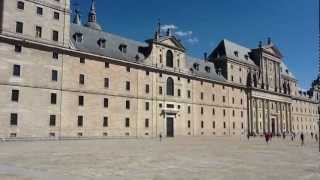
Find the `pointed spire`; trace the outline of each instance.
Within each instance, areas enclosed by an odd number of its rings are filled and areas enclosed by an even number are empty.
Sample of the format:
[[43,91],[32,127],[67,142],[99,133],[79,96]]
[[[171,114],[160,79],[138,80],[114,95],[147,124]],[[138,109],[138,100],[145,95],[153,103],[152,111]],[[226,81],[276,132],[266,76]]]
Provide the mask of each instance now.
[[77,9],[75,9],[75,16],[73,22],[73,24],[76,24],[81,25],[82,23],[81,24],[80,11]]
[[161,26],[160,19],[158,19],[157,28],[156,29],[155,36],[155,40],[158,40],[160,37],[161,30]]
[[97,19],[96,15],[97,16],[95,4],[95,0],[92,0],[91,6],[90,9],[88,16],[88,21],[86,25],[86,26],[91,28],[94,29],[102,31],[100,30],[102,30],[101,26],[97,23]]

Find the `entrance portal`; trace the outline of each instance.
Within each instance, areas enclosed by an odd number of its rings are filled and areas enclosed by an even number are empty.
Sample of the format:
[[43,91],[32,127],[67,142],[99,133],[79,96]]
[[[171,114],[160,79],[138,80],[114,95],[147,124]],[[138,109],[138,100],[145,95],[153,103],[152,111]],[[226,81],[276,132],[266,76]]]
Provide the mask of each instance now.
[[171,117],[167,117],[167,124],[166,122],[167,126],[167,137],[174,137],[174,118]]
[[273,117],[271,121],[272,125],[271,123],[272,130],[272,134],[275,135],[276,134],[275,130],[276,130],[275,124],[275,120]]

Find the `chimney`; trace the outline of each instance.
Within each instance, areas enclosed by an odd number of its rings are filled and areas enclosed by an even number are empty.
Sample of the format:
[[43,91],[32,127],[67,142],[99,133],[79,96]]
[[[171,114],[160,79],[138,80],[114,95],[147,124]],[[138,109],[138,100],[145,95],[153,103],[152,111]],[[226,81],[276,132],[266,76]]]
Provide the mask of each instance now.
[[205,52],[204,55],[204,60],[207,61],[208,57],[207,56],[207,52]]
[[271,43],[271,38],[269,37],[267,41],[267,43],[269,46],[272,42]]

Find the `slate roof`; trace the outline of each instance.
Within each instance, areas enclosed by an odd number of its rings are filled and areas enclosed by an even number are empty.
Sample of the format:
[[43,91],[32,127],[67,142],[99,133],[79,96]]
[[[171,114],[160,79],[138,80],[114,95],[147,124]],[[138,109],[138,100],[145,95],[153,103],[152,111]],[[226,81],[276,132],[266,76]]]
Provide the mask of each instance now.
[[[256,66],[252,59],[251,59],[249,54],[251,51],[250,49],[235,43],[226,39],[225,39],[220,42],[223,44],[226,57],[230,58],[237,61],[247,64]],[[236,51],[238,55],[236,57]],[[249,59],[246,59],[246,55],[247,57]]]
[[[215,68],[213,63],[208,61],[205,61],[202,59],[195,58],[190,56],[186,56],[186,61],[187,67],[190,72],[191,73],[195,74],[195,75],[207,78],[218,81],[224,81],[226,80],[222,77],[224,76],[220,76],[216,73]],[[210,72],[207,72],[205,68],[208,67],[210,68]],[[198,69],[195,68],[194,64],[197,64],[198,65]]]
[[290,72],[288,68],[283,61],[282,63],[281,61],[280,67],[280,71],[281,75],[287,76],[291,78],[295,79],[295,78],[292,72]]
[[[71,24],[70,35],[70,39],[71,47],[78,50],[95,54],[113,58],[129,61],[136,62],[137,55],[140,61],[144,60],[147,57],[141,52],[141,48],[147,48],[149,44],[145,43],[136,41],[125,38],[109,33],[93,29],[83,26],[76,24]],[[83,40],[79,43],[75,41],[74,34],[77,33],[81,33],[83,36]],[[105,39],[106,43],[106,48],[100,48],[98,44],[99,39]],[[127,47],[126,53],[121,52],[119,49],[119,45],[126,45]]]

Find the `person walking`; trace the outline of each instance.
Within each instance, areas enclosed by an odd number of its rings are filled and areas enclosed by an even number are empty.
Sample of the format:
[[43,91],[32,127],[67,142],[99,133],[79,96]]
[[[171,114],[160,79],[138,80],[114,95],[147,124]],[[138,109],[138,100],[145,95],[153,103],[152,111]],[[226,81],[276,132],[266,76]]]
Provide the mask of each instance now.
[[162,133],[160,133],[159,135],[160,143],[162,140]]
[[302,132],[300,136],[301,142],[301,146],[304,146],[304,134]]
[[315,134],[315,139],[317,143],[318,141],[318,136],[319,135]]

